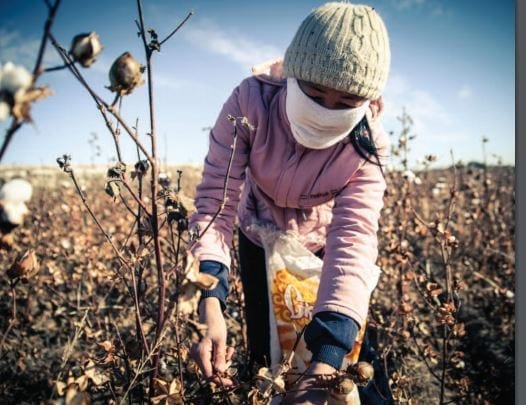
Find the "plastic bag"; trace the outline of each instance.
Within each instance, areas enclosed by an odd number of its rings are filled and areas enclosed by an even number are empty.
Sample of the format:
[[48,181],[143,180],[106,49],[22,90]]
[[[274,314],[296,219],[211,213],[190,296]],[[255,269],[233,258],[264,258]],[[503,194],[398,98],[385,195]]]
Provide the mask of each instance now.
[[[285,357],[289,356],[303,327],[311,321],[313,308],[315,303],[323,264],[322,260],[302,245],[295,235],[291,233],[286,233],[262,226],[254,226],[259,234],[265,250],[269,299],[270,345],[271,365],[276,365]],[[309,366],[312,355],[307,348],[303,336],[297,346],[291,365],[297,373],[301,373]],[[345,357],[342,365],[343,369],[357,362],[365,331],[365,321],[359,331],[352,351]]]

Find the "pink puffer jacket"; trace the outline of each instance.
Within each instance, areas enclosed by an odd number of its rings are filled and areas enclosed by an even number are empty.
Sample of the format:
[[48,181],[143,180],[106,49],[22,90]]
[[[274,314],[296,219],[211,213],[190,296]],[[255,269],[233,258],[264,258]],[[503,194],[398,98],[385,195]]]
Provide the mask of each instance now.
[[[256,128],[252,131],[238,124],[237,146],[228,184],[227,202],[221,214],[202,238],[191,247],[191,252],[202,260],[215,260],[229,266],[233,230],[237,215],[242,230],[254,243],[261,246],[258,236],[248,228],[253,223],[270,223],[280,229],[294,232],[306,247],[315,252],[325,246],[324,264],[316,304],[313,312],[332,311],[343,313],[362,324],[367,314],[370,294],[377,284],[380,270],[376,265],[378,220],[382,206],[386,184],[378,166],[367,162],[361,158],[347,139],[331,147],[321,150],[307,149],[293,139],[285,109],[286,81],[259,74],[243,80],[225,103],[210,134],[209,149],[204,165],[202,181],[197,188],[195,213],[190,220],[191,229],[199,224],[201,230],[205,229],[222,200],[223,186],[233,139],[233,126],[226,116],[245,117]],[[369,124],[381,157],[388,153],[388,136],[378,123],[368,115]]]

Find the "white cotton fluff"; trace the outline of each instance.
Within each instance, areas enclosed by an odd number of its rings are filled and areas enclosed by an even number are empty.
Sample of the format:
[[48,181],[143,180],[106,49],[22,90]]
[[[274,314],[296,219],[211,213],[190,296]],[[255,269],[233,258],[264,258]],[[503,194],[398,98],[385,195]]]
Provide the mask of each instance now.
[[20,202],[24,203],[29,201],[32,195],[32,186],[28,181],[23,179],[17,178],[7,182],[1,187],[0,192],[0,201],[11,203],[16,203]]
[[25,90],[31,86],[32,82],[32,75],[22,66],[17,66],[10,62],[7,62],[5,65],[0,67],[0,89],[14,95],[16,94],[18,90]]
[[7,222],[16,225],[22,224],[24,215],[26,215],[29,211],[25,203],[29,201],[32,195],[32,187],[30,183],[23,179],[13,179],[3,185],[0,189],[0,222]]

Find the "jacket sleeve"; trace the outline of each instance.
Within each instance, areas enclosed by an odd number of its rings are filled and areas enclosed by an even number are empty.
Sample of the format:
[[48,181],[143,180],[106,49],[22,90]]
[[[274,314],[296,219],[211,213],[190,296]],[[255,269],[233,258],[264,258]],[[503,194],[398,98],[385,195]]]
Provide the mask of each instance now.
[[[204,163],[201,182],[196,189],[195,206],[197,211],[190,217],[189,228],[194,230],[198,225],[201,235],[218,209],[223,199],[223,190],[234,139],[234,126],[227,116],[242,117],[241,108],[248,97],[248,86],[243,81],[233,92],[225,103],[209,136],[209,148]],[[204,235],[190,246],[190,251],[201,261],[208,260],[217,261],[230,268],[231,261],[230,251],[234,226],[241,188],[245,178],[245,169],[248,161],[249,139],[248,129],[238,121],[237,126],[237,137],[236,148],[228,181],[226,205]]]
[[332,312],[317,312],[305,330],[305,342],[308,348],[312,353],[312,361],[316,361],[328,364],[337,369],[340,369],[345,355],[352,350],[359,328],[358,324],[351,318],[340,313]]
[[[378,254],[378,242],[377,235],[380,212],[383,206],[383,199],[386,183],[379,166],[365,161],[353,175],[349,182],[335,198],[332,220],[328,227],[326,248],[317,301],[313,313],[328,311],[336,312],[349,316],[361,326],[367,317],[370,296],[378,281],[380,270],[375,264]],[[388,141],[379,152],[384,154]]]
[[217,286],[212,289],[201,289],[201,299],[212,297],[214,297],[218,299],[221,305],[223,312],[226,308],[226,303],[229,289],[228,268],[223,264],[215,261],[207,260],[201,260],[199,268],[200,272],[214,276],[219,280]]

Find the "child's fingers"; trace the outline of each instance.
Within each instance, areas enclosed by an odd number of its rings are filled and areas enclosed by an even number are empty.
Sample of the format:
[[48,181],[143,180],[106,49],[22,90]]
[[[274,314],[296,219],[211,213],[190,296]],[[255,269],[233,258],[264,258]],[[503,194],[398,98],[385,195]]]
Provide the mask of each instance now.
[[227,346],[226,357],[226,361],[229,362],[230,362],[232,358],[234,353],[235,353],[235,349],[234,348],[229,346],[228,348]]
[[194,360],[203,374],[206,378],[212,377],[213,373],[212,358],[212,341],[208,338],[204,337],[200,343],[194,346],[192,352],[192,356]]

